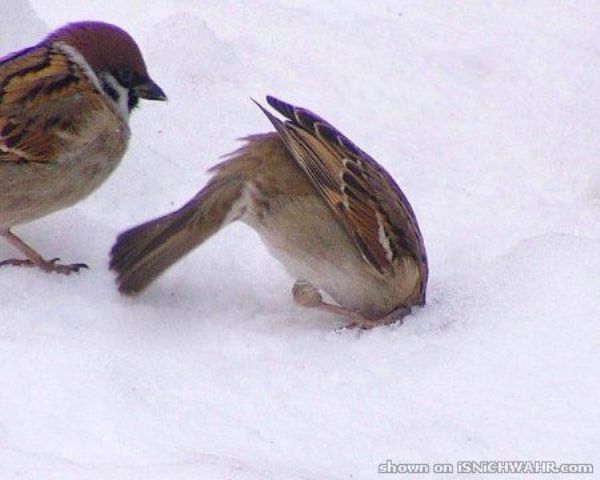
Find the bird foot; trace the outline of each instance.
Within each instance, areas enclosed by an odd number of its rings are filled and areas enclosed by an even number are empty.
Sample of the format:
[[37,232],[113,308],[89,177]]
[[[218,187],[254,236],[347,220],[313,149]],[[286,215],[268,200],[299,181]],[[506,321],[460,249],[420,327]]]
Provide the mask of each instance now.
[[410,313],[411,311],[410,307],[400,307],[389,314],[379,318],[369,318],[357,312],[353,312],[349,315],[352,319],[351,323],[337,330],[339,331],[350,330],[352,329],[366,330],[381,326],[385,326],[394,324],[402,326],[404,317]]
[[361,315],[354,318],[352,322],[344,327],[344,329],[358,329],[365,330],[374,328],[380,326],[390,325],[396,323],[400,326],[403,322],[402,318],[398,319],[388,319],[388,316],[378,319],[373,319],[365,317]]
[[403,324],[403,318],[411,312],[410,307],[400,307],[385,316],[377,318],[370,318],[355,310],[323,302],[322,297],[317,288],[305,280],[298,280],[294,285],[292,291],[293,297],[296,303],[304,307],[315,308],[332,313],[350,318],[351,322],[347,325],[335,331],[341,331],[353,329],[364,330],[395,323],[399,325]]
[[74,272],[78,273],[82,269],[89,269],[88,265],[83,263],[63,264],[57,262],[61,259],[57,257],[48,261],[43,259],[37,261],[33,261],[29,259],[9,259],[0,262],[0,267],[5,266],[32,267],[38,267],[49,273],[56,273],[68,275]]

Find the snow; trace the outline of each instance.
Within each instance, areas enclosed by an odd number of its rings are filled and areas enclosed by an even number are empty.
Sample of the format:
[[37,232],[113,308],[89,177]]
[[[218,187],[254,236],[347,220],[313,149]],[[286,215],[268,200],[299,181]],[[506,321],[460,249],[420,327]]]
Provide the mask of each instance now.
[[[0,270],[0,479],[376,479],[379,463],[437,463],[464,460],[549,460],[600,464],[600,274],[600,100],[599,2],[509,1],[495,2],[260,0],[155,1],[69,0],[4,0],[1,53],[37,42],[48,31],[72,20],[95,19],[117,23],[137,38],[152,75],[169,96],[169,103],[145,102],[132,118],[133,139],[123,164],[100,190],[77,206],[15,230],[48,257],[59,255],[67,262],[86,261],[92,269],[66,278],[13,267]],[[430,257],[431,278],[427,305],[398,325],[362,333],[333,331],[344,322],[334,316],[297,308],[291,299],[292,278],[270,257],[254,232],[239,224],[227,228],[163,276],[142,296],[132,299],[118,296],[106,255],[119,231],[170,210],[189,199],[207,180],[205,170],[238,145],[234,139],[271,128],[249,97],[261,100],[267,92],[311,109],[330,121],[383,164],[399,182],[417,213]],[[0,258],[16,255],[7,244],[1,243]],[[476,478],[454,473],[443,478]]]

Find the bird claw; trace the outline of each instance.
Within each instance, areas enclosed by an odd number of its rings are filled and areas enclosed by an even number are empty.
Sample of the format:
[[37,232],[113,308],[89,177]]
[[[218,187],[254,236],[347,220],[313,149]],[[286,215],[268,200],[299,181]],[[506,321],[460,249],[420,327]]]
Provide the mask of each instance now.
[[352,316],[352,322],[336,330],[341,332],[345,330],[356,330],[361,331],[368,330],[380,326],[387,326],[392,325],[399,326],[404,323],[404,317],[410,312],[410,308],[406,307],[400,307],[399,309],[383,317],[374,319],[366,317],[356,312]]
[[30,267],[34,266],[34,264],[31,260],[25,259],[8,259],[0,262],[0,267],[7,266],[21,266]]
[[73,272],[79,273],[81,269],[89,269],[88,265],[84,263],[65,264],[58,264],[54,262],[50,268],[49,272],[54,272],[63,274],[68,275]]
[[64,264],[59,264],[60,258],[56,257],[48,261],[44,260],[38,263],[28,259],[10,259],[0,262],[0,267],[5,266],[32,267],[38,266],[43,270],[50,273],[53,272],[68,275],[73,272],[79,273],[81,269],[89,269],[88,265],[84,263]]

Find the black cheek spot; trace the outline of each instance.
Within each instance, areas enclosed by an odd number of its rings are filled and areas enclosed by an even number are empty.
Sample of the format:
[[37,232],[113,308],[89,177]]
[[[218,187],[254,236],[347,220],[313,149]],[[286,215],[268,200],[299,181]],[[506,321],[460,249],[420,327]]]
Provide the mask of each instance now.
[[138,107],[139,101],[139,97],[131,90],[129,90],[128,99],[128,108],[130,113],[134,108]]
[[105,93],[110,97],[117,103],[118,103],[119,99],[119,94],[108,82],[104,81],[102,81],[102,87]]

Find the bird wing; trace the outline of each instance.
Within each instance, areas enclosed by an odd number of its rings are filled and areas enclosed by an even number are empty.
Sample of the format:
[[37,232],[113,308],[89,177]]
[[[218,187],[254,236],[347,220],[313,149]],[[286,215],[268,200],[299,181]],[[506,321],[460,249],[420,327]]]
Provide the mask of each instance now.
[[99,90],[84,71],[82,66],[67,55],[58,45],[32,47],[0,60],[0,162],[49,162],[56,158],[58,148],[77,138],[77,134],[85,127],[85,118],[89,118],[88,113],[107,107]]
[[308,176],[356,245],[363,257],[379,274],[383,274],[400,257],[411,256],[426,270],[427,261],[423,240],[413,211],[406,197],[389,174],[373,159],[329,123],[312,112],[286,103],[268,95],[267,102],[290,121],[283,122],[259,105],[279,133],[283,141],[298,164]]

